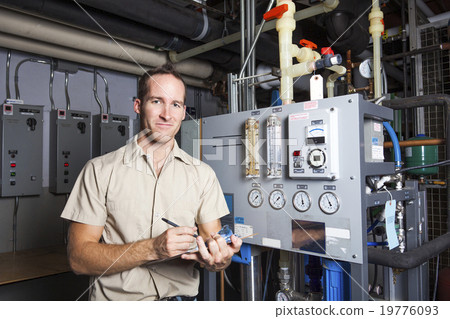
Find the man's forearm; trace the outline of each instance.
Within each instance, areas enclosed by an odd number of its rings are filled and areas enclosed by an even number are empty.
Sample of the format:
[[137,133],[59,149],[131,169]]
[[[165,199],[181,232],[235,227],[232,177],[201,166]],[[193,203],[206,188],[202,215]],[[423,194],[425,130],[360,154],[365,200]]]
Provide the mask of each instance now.
[[109,275],[121,272],[140,266],[148,261],[157,259],[157,255],[151,252],[155,251],[152,249],[153,239],[122,245],[115,245],[90,242],[85,243],[76,248],[69,246],[69,259],[71,268],[75,273],[96,276],[105,274]]

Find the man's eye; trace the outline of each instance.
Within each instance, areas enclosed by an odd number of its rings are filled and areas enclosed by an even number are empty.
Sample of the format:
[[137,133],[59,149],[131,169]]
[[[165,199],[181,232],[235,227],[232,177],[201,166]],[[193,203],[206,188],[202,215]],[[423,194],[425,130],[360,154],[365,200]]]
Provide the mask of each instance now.
[[152,100],[151,103],[156,104],[161,102],[158,100]]
[[176,103],[172,104],[174,105],[174,107],[180,108],[181,106],[181,104]]

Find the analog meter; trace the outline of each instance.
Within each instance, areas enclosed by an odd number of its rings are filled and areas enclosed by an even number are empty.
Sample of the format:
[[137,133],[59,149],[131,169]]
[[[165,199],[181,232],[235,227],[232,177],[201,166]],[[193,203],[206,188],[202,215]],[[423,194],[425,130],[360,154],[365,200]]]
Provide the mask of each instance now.
[[373,68],[373,60],[372,58],[368,58],[360,63],[359,70],[360,74],[365,78],[369,79],[374,77]]
[[286,198],[284,194],[281,190],[273,190],[269,196],[269,202],[272,207],[273,208],[278,210],[283,208],[285,206],[286,202]]
[[308,193],[304,191],[299,191],[293,195],[293,205],[295,209],[301,212],[304,212],[308,210],[311,206],[311,199]]
[[337,212],[340,206],[338,197],[333,193],[331,192],[326,192],[321,195],[319,199],[319,206],[322,211],[327,214],[333,214]]
[[263,196],[262,192],[258,189],[253,189],[249,192],[248,197],[248,201],[251,206],[256,208],[261,206],[263,202]]

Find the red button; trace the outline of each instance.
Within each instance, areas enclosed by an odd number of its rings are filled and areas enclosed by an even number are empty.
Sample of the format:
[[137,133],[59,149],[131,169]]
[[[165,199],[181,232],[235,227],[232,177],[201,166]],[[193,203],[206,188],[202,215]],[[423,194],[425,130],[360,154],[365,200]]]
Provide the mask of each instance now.
[[69,165],[70,164],[66,162],[65,164],[64,162],[64,167],[68,167]]
[[293,152],[293,156],[300,156],[301,155],[301,151],[298,150]]
[[17,167],[16,166],[16,163],[12,163],[9,165],[13,168]]

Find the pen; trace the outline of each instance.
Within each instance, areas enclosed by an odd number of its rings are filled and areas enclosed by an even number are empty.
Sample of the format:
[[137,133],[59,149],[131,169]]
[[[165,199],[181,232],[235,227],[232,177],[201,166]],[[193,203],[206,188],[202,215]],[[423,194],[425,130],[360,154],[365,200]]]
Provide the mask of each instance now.
[[[174,227],[180,227],[180,226],[169,220],[165,218],[161,218],[163,221],[170,225]],[[199,236],[196,234],[194,234],[193,237],[196,238]]]

